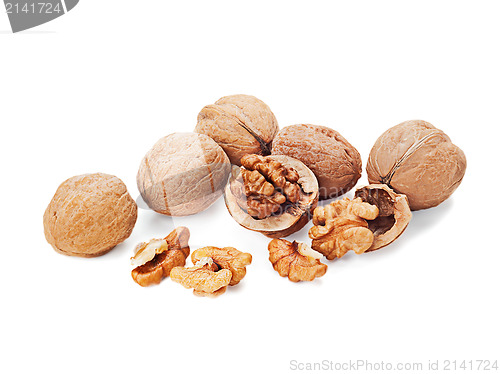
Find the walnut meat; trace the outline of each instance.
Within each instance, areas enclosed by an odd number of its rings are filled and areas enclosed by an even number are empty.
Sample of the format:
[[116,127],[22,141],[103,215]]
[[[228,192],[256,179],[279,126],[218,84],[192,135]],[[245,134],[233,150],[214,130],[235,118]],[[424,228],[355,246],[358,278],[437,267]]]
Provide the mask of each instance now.
[[374,240],[368,251],[373,251],[383,247],[391,243],[401,235],[408,225],[412,216],[408,200],[406,196],[401,194],[397,194],[386,185],[382,184],[373,184],[357,189],[354,196],[361,199],[361,200],[377,207],[379,211],[379,215],[374,219],[368,220],[368,228],[374,233]]
[[382,134],[375,143],[370,153],[366,170],[370,183],[385,183],[397,193],[406,195],[412,210],[426,209],[438,205],[445,200],[454,192],[461,182],[466,170],[466,158],[462,150],[452,143],[450,139],[446,134],[429,123],[420,120],[406,121],[391,128]]
[[298,160],[285,156],[270,156],[248,155],[242,158],[242,168],[233,167],[233,172],[225,191],[226,206],[233,217],[240,225],[248,229],[260,232],[269,237],[276,238],[284,237],[301,229],[309,220],[318,200],[318,185],[315,177],[311,170]]
[[295,241],[291,242],[283,239],[274,239],[268,244],[269,255],[269,259],[275,269],[281,276],[286,277],[292,282],[307,281],[311,281],[318,277],[323,276],[327,270],[327,265],[320,263],[321,254],[313,250],[304,243],[299,243]]
[[223,150],[212,139],[205,135],[193,133],[174,133],[159,140],[147,154],[142,161],[137,176],[137,185],[143,199],[151,209],[163,214],[173,216],[182,216],[194,214],[204,210],[217,200],[222,194],[230,172],[230,162]]
[[352,200],[345,198],[344,199],[333,202],[323,207],[318,207],[314,210],[313,221],[314,226],[309,231],[309,235],[312,240],[312,248],[326,256],[330,260],[341,257],[346,254],[349,250],[353,250],[358,254],[364,253],[372,246],[374,239],[373,233],[369,228],[367,220],[372,220],[378,217],[379,211],[377,206],[366,203],[359,198]]
[[208,257],[206,257],[199,260],[194,266],[189,268],[179,267],[173,268],[170,274],[170,278],[175,282],[179,283],[186,288],[193,288],[193,293],[198,296],[217,296],[224,293],[232,278],[232,272],[227,269],[220,269],[218,265],[214,263],[212,259]]
[[172,269],[177,266],[184,266],[190,251],[188,244],[190,233],[186,227],[178,227],[163,239],[154,239],[147,243],[141,243],[137,246],[135,255],[131,258],[132,263],[135,267],[132,271],[131,275],[135,282],[144,287],[160,283],[162,279],[169,276]]
[[60,185],[45,212],[43,219],[45,236],[47,240],[57,252],[71,256],[88,257],[96,257],[106,253],[129,237],[134,227],[137,217],[137,205],[128,193],[125,184],[118,178],[109,174],[96,173],[76,176],[67,180]]
[[227,269],[231,271],[232,275],[229,285],[234,286],[240,282],[246,274],[246,266],[252,263],[252,254],[242,252],[232,247],[217,248],[217,247],[208,246],[196,250],[192,253],[191,258],[192,262],[196,263],[204,258],[211,258],[218,267],[222,269]]
[[205,106],[198,115],[198,120],[195,131],[211,137],[222,147],[227,154],[232,164],[240,166],[240,160],[244,155],[249,154],[269,155],[272,141],[279,129],[275,116],[264,102],[252,96],[246,95],[233,95],[221,98],[215,104]]
[[336,131],[327,127],[305,124],[284,127],[275,137],[272,144],[272,155],[286,155],[298,159],[313,171],[318,180],[319,186],[319,199],[327,199],[344,194],[353,187],[361,176],[362,164],[359,152]]
[[333,202],[324,207],[315,208],[313,219],[314,226],[309,230],[309,235],[312,240],[312,248],[322,253],[330,260],[341,257],[351,250],[358,254],[373,251],[388,245],[398,238],[406,228],[411,218],[411,213],[406,196],[397,194],[387,186],[382,184],[364,186],[357,190],[352,201],[347,198]]

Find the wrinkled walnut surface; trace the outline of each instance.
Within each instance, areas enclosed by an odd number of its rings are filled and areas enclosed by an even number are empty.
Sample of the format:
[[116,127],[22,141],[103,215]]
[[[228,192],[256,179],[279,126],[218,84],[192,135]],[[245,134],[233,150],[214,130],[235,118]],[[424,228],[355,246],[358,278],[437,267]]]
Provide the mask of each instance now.
[[327,265],[321,263],[319,259],[314,257],[302,254],[301,252],[306,253],[312,249],[308,248],[303,248],[306,250],[301,250],[301,246],[308,247],[302,243],[292,242],[282,239],[274,239],[268,244],[269,255],[269,259],[273,266],[273,267],[281,276],[286,277],[292,282],[307,281],[311,281],[318,277],[323,276],[327,270]]
[[379,217],[368,221],[368,227],[374,234],[374,240],[372,246],[366,251],[371,251],[376,250],[389,244],[398,238],[406,228],[410,221],[412,216],[408,201],[405,195],[397,194],[385,184],[373,184],[358,189],[355,193],[355,198],[359,198],[368,203],[377,206],[379,210]]
[[461,182],[466,170],[466,157],[462,150],[452,143],[450,139],[446,134],[429,123],[419,120],[404,122],[389,129],[381,135],[375,143],[370,153],[366,170],[370,183],[385,183],[396,192],[407,196],[411,209],[415,210],[429,208],[437,205],[444,201],[454,192]]
[[254,218],[261,219],[268,217],[275,213],[280,213],[286,209],[285,203],[291,204],[295,204],[299,201],[302,192],[300,186],[298,185],[299,175],[294,169],[285,167],[277,161],[272,159],[257,155],[246,155],[241,160],[242,165],[241,174],[241,183],[234,183],[232,192],[239,195],[237,201],[240,207],[245,210]]
[[191,258],[192,262],[196,263],[204,258],[211,258],[218,267],[222,269],[227,269],[231,271],[232,275],[229,285],[234,286],[240,282],[246,274],[246,266],[252,263],[252,254],[242,252],[232,247],[217,248],[217,247],[208,246],[196,250],[192,253]]
[[363,253],[369,249],[373,243],[374,237],[372,232],[368,227],[367,220],[373,220],[378,216],[379,212],[377,207],[362,201],[360,197],[351,201],[347,198],[344,199],[333,202],[323,207],[318,207],[314,210],[313,221],[314,226],[309,231],[309,235],[312,240],[312,248],[326,256],[330,260],[344,256],[349,250],[353,250],[357,255]]
[[230,172],[230,165],[229,160],[221,147],[206,135],[193,133],[175,133],[160,139],[146,155],[142,161],[137,176],[137,185],[142,197],[151,209],[163,214],[174,216],[181,216],[194,214],[204,210],[217,200],[222,194]]
[[173,281],[181,284],[186,288],[193,288],[193,293],[198,296],[216,296],[224,293],[232,278],[232,272],[227,269],[219,269],[218,265],[215,264],[211,258],[203,258],[190,268],[178,267],[173,268],[170,273],[170,277]]
[[[243,181],[241,175],[242,169],[234,166],[230,180],[225,190],[225,200],[228,210],[234,219],[242,226],[248,229],[260,232],[265,235],[272,238],[280,238],[291,234],[301,229],[309,220],[312,215],[312,210],[316,207],[318,199],[318,186],[316,178],[310,169],[301,162],[288,156],[277,155],[275,156],[266,156],[264,159],[278,162],[288,170],[293,169],[298,175],[298,179],[296,183],[300,188],[299,197],[297,203],[292,203],[289,201],[279,205],[279,209],[270,215],[261,219],[252,217],[248,210],[248,200],[244,190]],[[267,212],[268,206],[257,205],[258,212]],[[270,180],[265,179],[273,186],[268,186],[270,190],[277,190]],[[294,193],[284,193],[291,197]],[[259,189],[258,185],[249,188]],[[284,178],[285,183],[290,181]],[[263,185],[263,189],[268,188]]]
[[125,184],[117,177],[101,173],[96,173],[72,177],[61,184],[45,211],[43,219],[45,236],[47,240],[57,252],[71,256],[88,257],[96,257],[106,253],[129,237],[134,227],[137,217],[137,205],[127,191]]
[[232,164],[240,166],[240,159],[247,154],[269,155],[271,143],[279,129],[275,116],[266,104],[253,96],[245,95],[231,95],[219,99],[215,104],[205,106],[198,115],[198,120],[195,131],[211,137],[224,149]]
[[362,164],[359,152],[343,137],[336,131],[327,127],[305,124],[284,127],[276,136],[273,141],[272,154],[289,156],[298,159],[311,169],[316,176],[319,184],[320,200],[341,195],[350,190],[361,176]]
[[137,246],[135,255],[131,260],[139,260],[140,265],[133,269],[131,275],[135,282],[144,287],[154,284],[159,284],[161,280],[168,276],[173,268],[179,266],[184,266],[190,251],[188,244],[190,233],[186,227],[178,227],[164,238],[164,245],[154,249],[153,253],[144,253],[148,248],[148,243],[142,243]]

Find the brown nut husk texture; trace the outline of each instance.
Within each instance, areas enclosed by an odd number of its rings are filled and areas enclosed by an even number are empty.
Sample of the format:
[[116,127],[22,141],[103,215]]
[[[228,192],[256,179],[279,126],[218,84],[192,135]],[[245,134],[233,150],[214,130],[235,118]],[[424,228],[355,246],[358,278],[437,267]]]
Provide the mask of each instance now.
[[375,143],[370,153],[366,170],[370,183],[385,183],[396,192],[407,196],[411,210],[425,209],[439,205],[453,193],[462,181],[466,168],[466,158],[464,153],[460,148],[453,144],[446,134],[429,123],[419,120],[413,120],[404,122],[391,128],[382,134]]
[[225,200],[228,210],[232,216],[241,226],[261,233],[272,238],[279,238],[287,236],[301,229],[310,219],[318,201],[318,183],[312,171],[300,161],[287,156],[279,155],[266,156],[248,155],[242,158],[242,168],[233,166],[233,171],[229,182],[225,189]]
[[269,155],[272,140],[279,130],[277,120],[268,106],[256,97],[241,94],[223,97],[214,104],[205,106],[199,114],[195,132],[207,135],[213,139],[224,149],[232,164],[240,166],[240,159],[245,155],[250,154]]
[[160,139],[146,155],[142,161],[137,176],[137,185],[142,197],[149,207],[159,213],[172,216],[182,216],[194,214],[205,210],[221,196],[230,172],[230,162],[221,147],[206,135],[194,133],[175,133]]
[[106,253],[129,237],[134,227],[137,217],[137,205],[127,191],[125,184],[117,177],[101,173],[96,173],[76,176],[68,179],[60,185],[45,212],[43,219],[45,236],[47,240],[57,252],[71,256],[88,257],[96,257]]
[[351,189],[361,176],[362,164],[359,152],[343,137],[336,131],[328,127],[306,124],[301,124],[284,127],[273,140],[272,149],[272,155],[285,155],[298,159],[311,169],[318,179],[320,199],[326,199],[342,195]]

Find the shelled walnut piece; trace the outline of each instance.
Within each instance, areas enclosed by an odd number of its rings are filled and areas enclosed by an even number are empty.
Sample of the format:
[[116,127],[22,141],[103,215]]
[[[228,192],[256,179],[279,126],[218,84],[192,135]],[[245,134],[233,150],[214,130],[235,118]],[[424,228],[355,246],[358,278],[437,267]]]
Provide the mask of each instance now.
[[186,227],[178,227],[163,239],[154,239],[147,243],[140,243],[136,248],[136,253],[131,259],[133,265],[136,266],[132,271],[132,278],[140,285],[144,287],[154,284],[159,284],[161,280],[169,275],[174,267],[179,266],[184,266],[190,251],[188,244],[190,233]]
[[283,239],[274,239],[268,244],[269,255],[269,259],[275,269],[281,276],[286,277],[292,282],[307,281],[311,281],[318,277],[323,276],[327,270],[327,265],[321,263],[319,259],[323,256],[303,243],[299,243],[295,241],[291,242]]
[[205,257],[198,260],[194,266],[189,268],[179,267],[173,268],[170,274],[170,278],[175,282],[179,283],[186,288],[193,288],[193,293],[197,296],[217,296],[224,293],[232,278],[232,272],[227,269],[222,269],[209,257]]
[[373,220],[378,216],[379,212],[377,206],[364,202],[359,197],[351,201],[346,198],[333,202],[323,207],[319,207],[314,210],[313,219],[314,226],[309,230],[309,235],[312,240],[312,248],[326,256],[330,260],[344,256],[350,249],[359,254],[363,253],[369,249],[373,243],[374,237],[373,232],[368,228],[368,224],[366,220]]
[[266,218],[282,209],[284,203],[293,204],[298,202],[300,198],[300,188],[298,184],[299,176],[296,170],[292,168],[284,166],[278,161],[253,154],[245,156],[241,159],[242,166],[240,184],[233,184],[233,192],[237,193],[236,188],[243,188],[244,194],[239,193],[238,204],[241,208],[247,210],[248,214],[255,218],[260,219]]
[[208,246],[196,250],[192,253],[191,258],[192,262],[196,263],[202,259],[207,257],[211,258],[216,265],[223,269],[231,270],[232,276],[229,286],[234,286],[240,282],[246,274],[246,266],[252,263],[252,254],[242,252],[232,247],[217,248],[217,247]]
[[341,257],[350,250],[354,250],[358,254],[376,250],[385,246],[397,239],[406,228],[411,218],[410,206],[405,195],[397,194],[386,185],[380,184],[373,184],[361,188],[356,191],[354,200],[345,199],[335,201],[324,207],[319,207],[315,209],[313,217],[313,226],[309,231],[309,235],[312,240],[312,248],[322,253],[330,260]]

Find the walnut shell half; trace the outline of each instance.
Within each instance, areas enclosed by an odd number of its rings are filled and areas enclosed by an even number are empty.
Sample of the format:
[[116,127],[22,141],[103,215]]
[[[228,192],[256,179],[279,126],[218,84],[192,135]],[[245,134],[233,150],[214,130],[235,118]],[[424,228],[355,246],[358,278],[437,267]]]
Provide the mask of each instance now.
[[253,154],[266,155],[270,154],[271,142],[279,129],[275,116],[265,103],[253,96],[240,94],[223,97],[214,104],[205,106],[199,114],[195,132],[207,135],[216,141],[224,150],[232,163],[239,166],[241,158],[247,154]]
[[[292,170],[297,173],[298,178],[289,178],[296,181],[291,184],[298,187],[298,197],[290,198],[295,201],[293,203],[288,200],[280,204],[280,208],[276,210],[273,209],[271,214],[261,219],[253,217],[241,202],[241,198],[245,196],[240,193],[241,189],[242,171],[239,167],[233,166],[230,182],[226,186],[224,195],[227,208],[232,217],[242,226],[250,230],[257,231],[271,238],[278,238],[285,237],[301,229],[311,218],[312,212],[317,205],[318,199],[318,182],[313,172],[300,161],[290,157],[282,155],[273,155],[265,157],[258,156],[265,160],[276,162],[284,167],[280,171]],[[272,189],[278,189],[279,182],[276,181],[272,173],[263,173],[269,176],[265,179],[272,185]],[[282,189],[280,191],[288,195],[284,190],[290,188],[287,177]],[[261,197],[265,199],[266,195]]]
[[385,183],[398,193],[406,195],[412,210],[426,209],[438,205],[445,200],[454,192],[461,182],[466,170],[466,158],[464,153],[460,148],[453,144],[446,134],[429,123],[419,120],[404,122],[389,129],[381,135],[375,143],[370,153],[366,169],[370,183]]
[[375,219],[367,220],[368,228],[373,232],[374,238],[373,242],[367,252],[376,250],[385,246],[391,243],[399,237],[409,224],[412,216],[407,197],[404,195],[396,193],[385,184],[372,184],[356,190],[355,197],[360,198],[365,202],[377,206],[379,213]]

